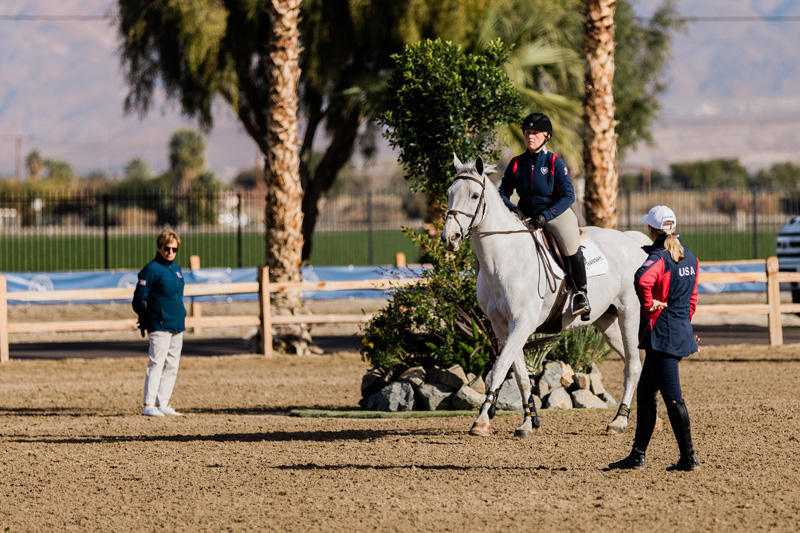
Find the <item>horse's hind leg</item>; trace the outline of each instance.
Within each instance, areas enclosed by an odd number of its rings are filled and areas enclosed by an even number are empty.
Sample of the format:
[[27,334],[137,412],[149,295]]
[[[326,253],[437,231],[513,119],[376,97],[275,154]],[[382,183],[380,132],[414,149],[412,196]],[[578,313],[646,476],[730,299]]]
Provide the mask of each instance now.
[[[624,363],[624,372],[623,395],[617,413],[611,423],[606,428],[609,433],[621,434],[628,425],[629,410],[642,368],[638,346],[638,325],[623,314],[619,316],[609,314],[601,317],[594,323],[595,328],[601,332],[611,348],[622,356]],[[622,327],[622,321],[626,321]]]
[[515,437],[522,439],[529,437],[533,428],[538,428],[540,424],[538,416],[531,392],[531,386],[530,379],[527,372],[527,367],[524,360],[524,351],[514,361],[513,366],[514,372],[518,386],[520,390],[523,406],[524,415],[523,422],[515,431]]

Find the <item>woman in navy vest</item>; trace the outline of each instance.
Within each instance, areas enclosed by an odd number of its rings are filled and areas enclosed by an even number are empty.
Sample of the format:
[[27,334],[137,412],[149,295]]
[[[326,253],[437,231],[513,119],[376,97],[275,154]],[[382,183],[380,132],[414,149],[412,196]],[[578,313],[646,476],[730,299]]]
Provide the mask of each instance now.
[[680,452],[680,459],[667,471],[689,471],[699,468],[692,441],[688,411],[682,397],[678,366],[681,359],[696,352],[698,348],[691,322],[697,303],[697,277],[699,266],[698,260],[690,250],[680,242],[679,236],[674,234],[677,222],[674,212],[666,206],[654,206],[642,220],[647,226],[654,245],[642,247],[650,255],[635,275],[635,285],[641,305],[640,332],[640,348],[645,350],[645,359],[637,391],[638,410],[636,430],[632,450],[628,457],[608,466],[623,469],[644,468],[646,451],[656,422],[657,393],[660,389]]
[[[555,236],[566,257],[568,270],[575,285],[575,294],[572,301],[572,313],[580,316],[587,321],[591,310],[587,295],[586,266],[580,246],[580,235],[577,217],[570,207],[575,201],[575,193],[566,164],[560,157],[548,151],[545,145],[552,135],[552,125],[550,119],[542,113],[532,113],[523,120],[521,126],[527,148],[526,152],[513,158],[506,169],[498,191],[507,207],[523,218],[528,218],[535,229],[545,229]],[[519,195],[519,202],[516,206],[509,200],[514,190]]]

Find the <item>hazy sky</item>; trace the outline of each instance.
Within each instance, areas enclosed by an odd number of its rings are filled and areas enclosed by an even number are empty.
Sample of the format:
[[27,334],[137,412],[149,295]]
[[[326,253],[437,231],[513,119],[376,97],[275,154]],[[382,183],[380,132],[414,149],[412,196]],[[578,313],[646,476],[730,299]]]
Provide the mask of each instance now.
[[[168,168],[168,142],[174,131],[183,127],[196,127],[193,121],[183,118],[175,104],[164,105],[163,100],[141,120],[136,116],[123,115],[123,102],[128,90],[118,65],[116,31],[110,20],[72,21],[22,21],[0,20],[0,141],[0,175],[13,176],[15,165],[15,136],[23,135],[22,158],[33,149],[39,150],[43,157],[67,160],[80,173],[96,170],[117,173],[133,158],[142,156],[156,173]],[[242,130],[227,107],[221,103],[217,109],[214,131],[207,137],[207,157],[210,168],[222,177],[230,177],[238,169],[252,166],[257,158],[255,144]],[[109,0],[4,0],[0,5],[0,15],[105,15],[115,3]]]
[[[22,136],[22,156],[37,148],[43,157],[67,160],[81,174],[97,169],[116,175],[134,157],[143,157],[156,173],[168,168],[167,144],[174,130],[195,125],[181,115],[174,104],[159,104],[144,118],[123,115],[122,105],[127,89],[118,67],[116,31],[110,20],[68,21],[40,21],[8,20],[13,15],[46,16],[105,15],[116,2],[109,0],[4,0],[0,5],[0,126],[0,176],[12,177],[15,169],[15,137]],[[735,157],[755,147],[760,154],[743,154],[751,167],[768,159],[783,160],[797,158],[800,127],[800,49],[797,45],[800,32],[800,20],[751,21],[748,16],[800,17],[800,2],[793,0],[678,0],[680,13],[705,19],[687,24],[687,32],[676,35],[673,59],[670,64],[670,88],[663,101],[667,114],[656,130],[657,147],[640,149],[630,155],[632,162],[657,166],[676,160],[718,156]],[[223,102],[216,111],[216,128],[206,139],[209,168],[226,180],[256,161],[256,148]],[[642,17],[650,14],[658,0],[640,0],[633,3]],[[757,147],[737,131],[757,131]],[[742,17],[742,20],[711,21],[708,17]],[[778,120],[776,127],[765,127],[768,121]]]

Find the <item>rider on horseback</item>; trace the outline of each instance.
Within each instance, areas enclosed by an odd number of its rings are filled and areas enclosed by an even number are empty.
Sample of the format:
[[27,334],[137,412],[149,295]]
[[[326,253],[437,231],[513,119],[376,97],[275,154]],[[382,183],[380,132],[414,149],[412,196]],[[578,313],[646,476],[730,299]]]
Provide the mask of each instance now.
[[[591,309],[588,301],[586,267],[580,244],[580,235],[577,216],[569,207],[575,202],[575,193],[565,162],[558,156],[548,151],[544,144],[552,137],[552,125],[550,119],[542,113],[533,113],[524,118],[521,125],[527,149],[525,153],[513,158],[506,169],[499,190],[505,205],[523,218],[529,218],[532,226],[537,229],[545,229],[555,236],[566,256],[568,268],[576,289],[572,306],[574,314],[587,318]],[[515,189],[520,199],[517,207],[509,199]]]

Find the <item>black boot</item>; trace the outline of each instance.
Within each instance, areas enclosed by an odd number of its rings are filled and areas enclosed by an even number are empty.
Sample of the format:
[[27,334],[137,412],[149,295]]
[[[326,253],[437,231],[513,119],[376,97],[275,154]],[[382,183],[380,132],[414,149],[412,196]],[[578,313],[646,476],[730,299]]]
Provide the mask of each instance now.
[[691,471],[700,467],[694,451],[690,428],[689,416],[685,404],[682,400],[671,400],[667,402],[667,410],[671,425],[679,447],[680,453],[680,458],[673,466],[667,467],[666,471]]
[[639,450],[635,447],[633,447],[629,455],[625,458],[617,462],[608,464],[610,469],[643,469],[645,466],[645,453]]
[[654,398],[652,401],[640,401],[637,410],[636,428],[634,440],[631,453],[624,460],[609,464],[609,468],[616,469],[633,469],[637,468],[642,469],[645,465],[645,452],[649,444],[654,428],[657,415],[657,404]]
[[589,320],[589,315],[591,308],[588,300],[587,289],[587,284],[586,267],[582,251],[580,247],[577,253],[568,257],[568,263],[569,273],[572,278],[575,290],[572,302],[572,311],[575,316],[581,316],[581,320]]

